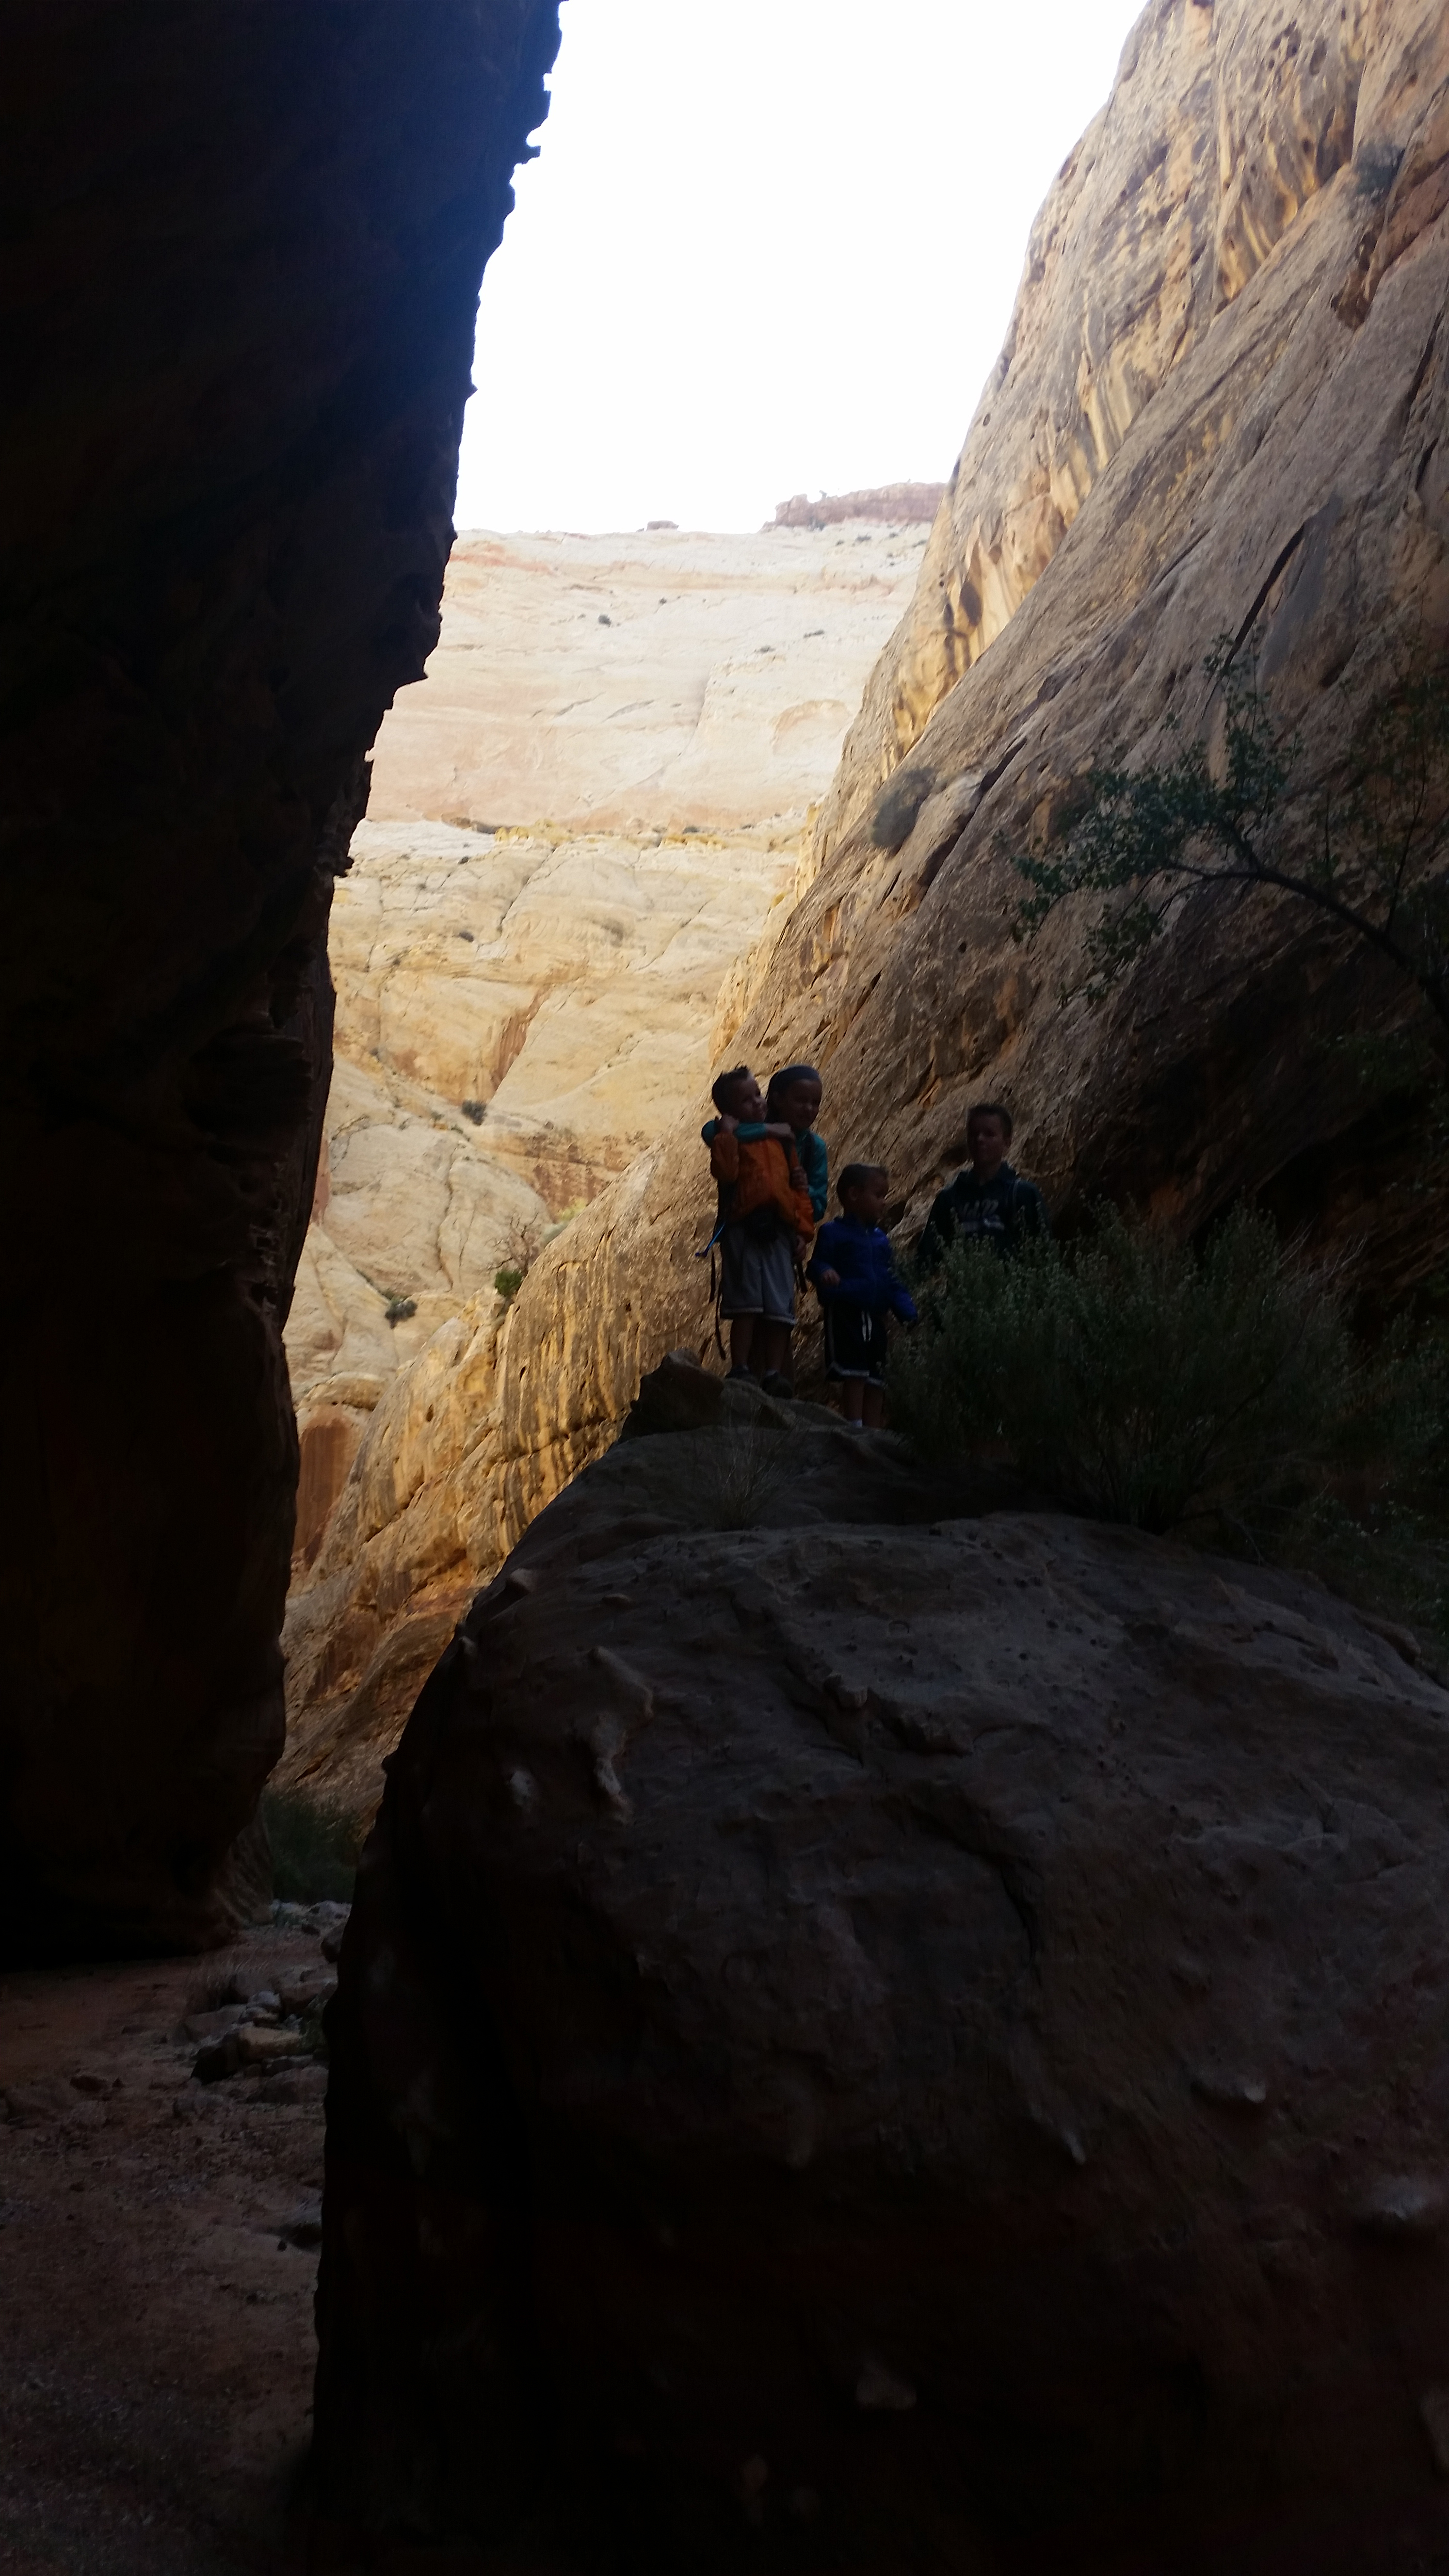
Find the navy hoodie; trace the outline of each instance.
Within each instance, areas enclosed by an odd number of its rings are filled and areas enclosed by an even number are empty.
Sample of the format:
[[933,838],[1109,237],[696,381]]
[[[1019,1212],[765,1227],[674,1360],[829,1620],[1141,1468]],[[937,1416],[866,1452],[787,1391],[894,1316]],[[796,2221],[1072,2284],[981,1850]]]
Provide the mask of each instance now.
[[[892,1247],[885,1231],[856,1217],[844,1216],[821,1225],[806,1273],[825,1301],[848,1303],[878,1312],[888,1310],[908,1324],[918,1317],[914,1302],[895,1272]],[[839,1273],[839,1285],[819,1288],[819,1272],[828,1268]]]

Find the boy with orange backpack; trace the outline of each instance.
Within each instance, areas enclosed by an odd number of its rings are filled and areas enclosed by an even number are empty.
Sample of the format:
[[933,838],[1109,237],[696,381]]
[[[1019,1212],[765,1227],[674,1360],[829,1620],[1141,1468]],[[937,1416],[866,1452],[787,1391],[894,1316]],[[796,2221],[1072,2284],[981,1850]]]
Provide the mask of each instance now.
[[810,1196],[789,1123],[767,1121],[760,1086],[748,1067],[740,1065],[716,1079],[711,1092],[718,1114],[702,1131],[719,1191],[718,1218],[709,1249],[718,1245],[721,1271],[719,1313],[730,1322],[730,1377],[756,1380],[774,1397],[794,1394],[783,1368],[796,1318],[795,1277],[797,1258],[807,1251],[815,1228]]

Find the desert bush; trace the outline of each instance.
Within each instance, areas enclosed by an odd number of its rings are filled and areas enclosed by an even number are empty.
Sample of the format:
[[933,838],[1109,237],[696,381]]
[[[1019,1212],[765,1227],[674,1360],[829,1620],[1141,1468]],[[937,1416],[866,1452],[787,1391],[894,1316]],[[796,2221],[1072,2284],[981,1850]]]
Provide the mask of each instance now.
[[513,1219],[505,1231],[502,1262],[494,1275],[493,1286],[506,1306],[512,1302],[534,1262],[547,1235],[539,1225],[531,1221]]
[[1160,1230],[1110,1211],[1076,1245],[1029,1244],[1010,1262],[977,1245],[954,1247],[938,1280],[925,1291],[921,1328],[898,1344],[889,1373],[893,1421],[932,1463],[991,1458],[1012,1463],[1035,1492],[1067,1509],[1156,1531],[1211,1535],[1265,1554],[1306,1547],[1315,1509],[1323,1514],[1336,1486],[1372,1495],[1378,1510],[1415,1475],[1432,1477],[1442,1450],[1446,1376],[1440,1349],[1401,1328],[1371,1359],[1357,1349],[1333,1280],[1286,1253],[1265,1216],[1240,1208],[1198,1250],[1173,1244]]
[[385,1308],[385,1318],[388,1324],[394,1327],[400,1322],[410,1319],[416,1312],[416,1300],[400,1295],[388,1297]]
[[228,2005],[246,2001],[255,1981],[249,1978],[246,1966],[239,1951],[229,1950],[215,1954],[205,1962],[187,1990],[186,2008],[189,2013],[211,2012]]
[[268,1789],[262,1794],[261,1809],[273,1857],[273,1895],[285,1901],[308,1904],[326,1900],[350,1903],[363,1834],[357,1819],[300,1789]]
[[711,1427],[686,1436],[673,1471],[671,1499],[699,1526],[721,1530],[740,1530],[755,1527],[784,1480],[789,1466],[787,1434],[750,1425]]

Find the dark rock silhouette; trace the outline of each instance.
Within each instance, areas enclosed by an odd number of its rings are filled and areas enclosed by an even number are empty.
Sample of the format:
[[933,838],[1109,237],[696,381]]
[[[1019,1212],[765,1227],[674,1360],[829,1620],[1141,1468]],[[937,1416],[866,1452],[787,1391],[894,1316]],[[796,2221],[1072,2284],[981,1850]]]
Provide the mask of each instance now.
[[[320,2507],[344,2559],[388,2534],[492,2541],[574,2516],[635,2566],[978,2569],[1059,2567],[1127,2542],[1174,2568],[1216,2533],[1391,2530],[1390,2511],[1433,2518],[1449,2413],[1443,2341],[1448,1972],[1439,1918],[1449,1849],[1449,1694],[1322,1588],[1102,1526],[1023,1512],[960,1518],[961,1499],[921,1490],[887,1440],[830,1429],[808,1408],[788,1431],[757,1424],[661,1430],[620,1444],[543,1513],[437,1667],[401,1743],[361,1874],[334,2003],[317,2426]],[[636,1427],[710,1419],[673,1358],[650,1386]]]
[[7,1952],[207,1940],[229,1920],[218,1871],[282,1742],[279,1627],[290,1549],[297,1452],[279,1336],[310,1200],[329,1058],[328,899],[366,793],[364,754],[395,688],[418,675],[434,637],[480,270],[501,229],[559,31],[551,0],[440,0],[402,11],[377,0],[323,14],[267,0],[244,11],[115,10],[72,0],[11,13],[6,82],[9,547],[6,588],[6,1084],[0,1136],[13,1314],[6,1350],[0,1943]]

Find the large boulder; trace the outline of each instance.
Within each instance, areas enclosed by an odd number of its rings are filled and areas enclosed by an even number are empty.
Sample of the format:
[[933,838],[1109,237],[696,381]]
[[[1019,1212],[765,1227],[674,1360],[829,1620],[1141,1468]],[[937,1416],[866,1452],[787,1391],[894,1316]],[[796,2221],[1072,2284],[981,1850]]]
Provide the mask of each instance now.
[[[707,1418],[619,1445],[543,1514],[448,1647],[404,1734],[362,1870],[330,2023],[332,2057],[317,2419],[319,2507],[344,2558],[385,2538],[607,2533],[625,2565],[975,2570],[1112,2563],[1131,2544],[1155,2570],[1275,2535],[1377,2533],[1373,2566],[1409,2566],[1392,2534],[1437,2529],[1436,2477],[1449,2462],[1449,1954],[1449,1695],[1388,1635],[1310,1582],[1062,1516],[974,1509],[979,1498],[923,1485],[887,1436]],[[688,1388],[655,1386],[648,1419],[689,1421]]]

